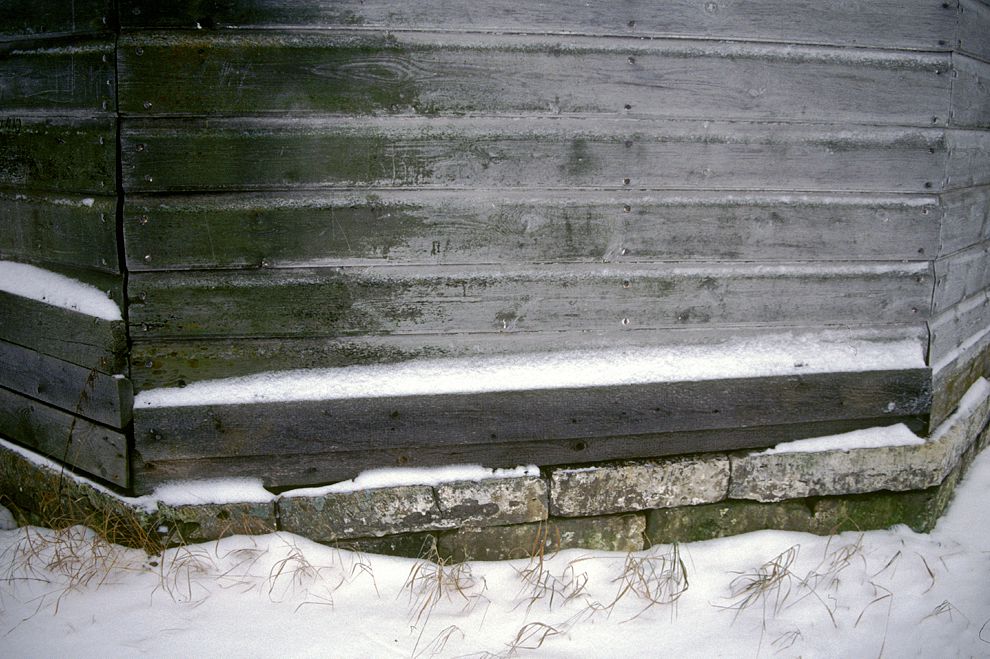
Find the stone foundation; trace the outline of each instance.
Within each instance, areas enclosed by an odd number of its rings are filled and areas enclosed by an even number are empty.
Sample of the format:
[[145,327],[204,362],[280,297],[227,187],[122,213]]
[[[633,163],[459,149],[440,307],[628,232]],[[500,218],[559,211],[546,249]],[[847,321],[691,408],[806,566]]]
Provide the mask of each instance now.
[[21,521],[56,526],[82,522],[104,532],[111,540],[152,549],[171,544],[207,541],[230,535],[285,531],[344,548],[380,553],[417,556],[433,546],[443,558],[491,560],[514,558],[572,548],[632,551],[657,543],[693,541],[769,528],[825,534],[906,524],[920,533],[931,529],[947,505],[955,485],[974,456],[987,444],[990,401],[986,387],[974,389],[960,408],[921,445],[813,452],[708,454],[543,470],[543,475],[384,488],[311,496],[287,492],[266,502],[171,506],[158,502],[121,497],[41,459],[30,459],[14,448],[0,447],[0,502],[12,509]]

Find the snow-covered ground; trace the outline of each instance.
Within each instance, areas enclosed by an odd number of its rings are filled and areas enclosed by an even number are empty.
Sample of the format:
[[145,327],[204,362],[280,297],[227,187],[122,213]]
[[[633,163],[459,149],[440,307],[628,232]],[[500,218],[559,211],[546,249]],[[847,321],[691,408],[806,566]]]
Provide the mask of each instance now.
[[990,452],[982,454],[961,484],[949,511],[929,536],[901,528],[827,537],[767,531],[713,541],[658,547],[631,555],[573,550],[535,560],[437,567],[427,562],[359,554],[328,548],[289,534],[234,538],[172,550],[155,557],[101,543],[82,528],[60,534],[38,528],[0,530],[0,649],[8,657],[157,656],[483,657],[521,655],[558,657],[661,656],[694,657],[955,657],[990,656],[990,529],[983,511],[990,496]]

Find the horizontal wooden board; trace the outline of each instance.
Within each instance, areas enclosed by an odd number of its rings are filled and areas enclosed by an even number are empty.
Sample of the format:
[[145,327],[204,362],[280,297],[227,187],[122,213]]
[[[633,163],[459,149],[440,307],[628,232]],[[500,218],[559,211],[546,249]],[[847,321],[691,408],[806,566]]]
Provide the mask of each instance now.
[[521,464],[570,465],[619,459],[651,458],[690,453],[718,452],[769,447],[779,442],[841,433],[871,427],[904,423],[921,435],[927,430],[923,417],[884,417],[879,418],[828,421],[717,430],[707,430],[568,440],[545,439],[540,441],[346,451],[312,454],[260,455],[209,458],[145,459],[137,450],[134,468],[134,488],[138,494],[150,493],[158,483],[175,480],[216,478],[220,473],[225,477],[247,477],[261,479],[266,487],[278,489],[320,485],[353,478],[364,470],[385,467],[431,467],[450,464],[482,464],[489,467],[515,467]]
[[943,218],[941,230],[939,255],[946,255],[986,240],[990,240],[990,185],[963,189],[941,195],[941,203],[943,207]]
[[576,37],[566,39],[516,35],[499,36],[337,31],[330,34],[238,31],[233,33],[138,33],[120,42],[120,103],[122,112],[138,115],[266,114],[303,113],[371,114],[618,113],[672,118],[790,120],[929,126],[947,124],[951,77],[949,55],[752,44],[718,44],[680,40],[632,42]]
[[545,193],[433,190],[421,192],[329,192],[321,194],[252,194],[181,197],[128,196],[125,209],[124,233],[128,266],[131,271],[234,268],[374,264],[466,264],[538,262],[636,262],[656,260],[738,261],[919,259],[936,253],[941,212],[937,197],[820,194],[788,195],[675,192],[649,195],[638,191]]
[[119,274],[116,221],[116,197],[87,197],[76,195],[26,194],[11,192],[0,192],[0,259],[58,264]]
[[15,188],[20,192],[28,190],[44,190],[108,195],[114,193],[116,182],[116,120],[111,118],[61,117],[3,113],[0,117],[0,188]]
[[931,418],[931,427],[934,428],[952,413],[967,390],[981,377],[990,378],[990,332],[987,332],[971,343],[964,344],[962,348],[942,361],[933,376],[933,385],[934,391]]
[[935,280],[935,293],[933,303],[934,314],[942,313],[961,301],[990,287],[990,242],[982,242],[948,256],[937,259],[934,264]]
[[0,341],[0,385],[68,412],[120,430],[129,424],[131,417],[133,394],[130,382],[121,376],[112,376],[51,357],[4,341]]
[[929,359],[933,366],[940,363],[960,349],[974,337],[986,332],[990,329],[990,289],[985,289],[954,305],[932,320],[931,325],[931,343]]
[[129,487],[129,457],[126,437],[123,433],[76,416],[0,387],[0,434],[26,446],[106,481],[125,488]]
[[509,120],[489,118],[389,118],[364,119],[326,117],[285,119],[125,120],[122,124],[123,183],[128,193],[155,191],[259,190],[292,188],[409,187],[481,188],[620,187],[626,177],[639,188],[925,192],[938,191],[946,167],[945,130],[872,127],[868,129],[765,123],[681,121],[653,121],[640,118],[534,118]]
[[951,104],[951,121],[953,125],[967,127],[990,128],[990,63],[953,53],[953,74],[955,78],[952,85]]
[[116,109],[116,80],[114,39],[109,36],[99,40],[79,39],[27,42],[0,42],[0,106],[6,111],[86,111],[92,113],[113,113]]
[[959,189],[990,184],[990,130],[946,130],[946,137],[949,153],[945,189]]
[[185,407],[135,408],[135,448],[144,460],[280,455],[406,448],[497,444],[532,441],[569,440],[661,433],[740,428],[804,422],[926,415],[930,404],[930,371],[926,369],[895,370],[659,383],[568,389],[526,390],[502,392]]
[[628,330],[512,332],[480,334],[407,335],[388,335],[333,338],[259,339],[139,340],[134,342],[131,349],[131,378],[137,391],[160,387],[176,387],[197,381],[233,377],[272,371],[396,363],[423,358],[464,358],[535,354],[542,356],[549,352],[613,350],[621,348],[664,347],[673,350],[720,344],[739,339],[765,339],[767,335],[785,334],[835,342],[913,340],[927,349],[929,328],[922,322],[905,326],[874,326],[828,331],[823,335],[820,327],[786,326],[751,328],[740,327],[724,328],[700,326],[659,330]]
[[959,47],[962,51],[984,60],[990,62],[990,5],[981,0],[959,0],[961,16],[958,39]]
[[113,4],[112,0],[5,0],[0,15],[0,40],[48,37],[62,35],[107,32],[111,30],[115,22]]
[[629,0],[619,3],[560,0],[550,3],[520,2],[516,0],[490,0],[481,4],[470,0],[424,0],[399,4],[388,0],[240,0],[233,2],[181,0],[165,3],[154,0],[122,0],[120,4],[121,23],[127,28],[318,27],[371,27],[393,29],[437,29],[490,32],[587,33],[641,37],[668,36],[894,47],[927,50],[945,49],[955,36],[958,7],[955,0],[948,2],[882,0],[860,3],[792,0],[783,5],[779,0],[673,0],[659,4],[645,0]]
[[214,337],[290,337],[406,333],[585,330],[702,325],[893,323],[911,324],[928,316],[932,282],[927,264],[831,264],[719,265],[684,266],[667,264],[635,266],[549,265],[514,268],[495,266],[459,267],[455,266],[273,270],[222,272],[134,273],[129,284],[129,318],[135,339]]
[[123,321],[108,321],[0,291],[0,339],[7,341],[86,368],[109,374],[123,373],[127,366],[126,352],[127,348],[126,328]]

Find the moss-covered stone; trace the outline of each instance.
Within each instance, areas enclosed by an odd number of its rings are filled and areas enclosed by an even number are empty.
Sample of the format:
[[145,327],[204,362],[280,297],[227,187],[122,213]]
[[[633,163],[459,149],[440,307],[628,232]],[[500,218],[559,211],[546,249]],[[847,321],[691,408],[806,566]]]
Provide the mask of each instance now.
[[548,517],[547,492],[547,483],[538,477],[485,479],[478,481],[463,481],[438,485],[435,490],[440,511],[444,518],[457,525],[480,526],[490,526],[541,521]]
[[249,535],[270,533],[277,530],[274,505],[270,503],[233,503],[229,504],[209,504],[174,506],[159,505],[159,524],[157,529],[170,545],[176,542],[183,544],[202,542],[240,534]]
[[436,535],[429,533],[409,533],[375,538],[364,538],[353,540],[342,540],[331,543],[333,547],[357,552],[414,558],[429,557],[436,542]]

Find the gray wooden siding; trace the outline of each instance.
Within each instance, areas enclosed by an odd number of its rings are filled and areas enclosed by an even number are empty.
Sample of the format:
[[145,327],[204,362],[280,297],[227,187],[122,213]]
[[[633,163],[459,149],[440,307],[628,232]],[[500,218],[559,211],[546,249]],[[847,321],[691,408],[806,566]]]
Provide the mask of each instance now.
[[[125,282],[118,241],[117,144],[115,18],[113,3],[102,0],[76,0],[72,2],[11,0],[0,10],[0,259],[30,263],[97,287],[123,308]],[[0,435],[120,487],[130,486],[129,441],[132,405],[126,322],[108,321],[4,292],[0,294]]]

